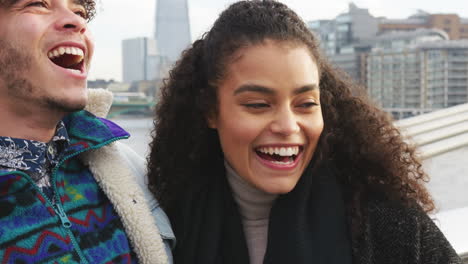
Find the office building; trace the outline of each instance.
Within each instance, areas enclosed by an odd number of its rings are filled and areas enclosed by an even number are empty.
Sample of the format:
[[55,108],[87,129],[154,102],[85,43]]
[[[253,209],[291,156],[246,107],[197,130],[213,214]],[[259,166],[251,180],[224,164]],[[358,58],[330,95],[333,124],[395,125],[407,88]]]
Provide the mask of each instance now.
[[379,35],[372,40],[372,51],[393,51],[395,52],[405,50],[421,43],[431,42],[445,40],[449,40],[449,35],[445,31],[437,29],[431,29],[422,28],[409,31],[394,31],[388,32],[384,34]]
[[367,55],[367,84],[370,96],[386,110],[394,115],[397,119],[411,116],[468,102],[468,40],[451,41],[447,40],[416,42],[407,48],[395,49],[376,49]]
[[126,39],[122,41],[123,53],[123,81],[128,83],[136,81],[146,81],[156,79],[158,71],[157,67],[158,63],[161,59],[157,52],[156,42],[154,39],[143,37],[139,37],[141,38]]
[[190,27],[189,23],[188,2],[187,0],[158,0],[156,6],[155,33],[155,38],[157,42],[159,55],[166,58],[171,62],[175,62],[180,56],[182,51],[189,47],[191,43]]
[[357,7],[354,3],[350,3],[348,12],[340,14],[334,20],[318,20],[309,22],[308,26],[311,31],[315,33],[319,40],[322,49],[332,62],[337,66],[343,70],[352,78],[358,82],[365,83],[365,66],[363,58],[365,57],[366,52],[370,51],[370,43],[377,33],[378,29],[378,19],[372,16],[367,9]]
[[349,3],[349,12],[340,14],[334,20],[319,20],[308,22],[309,29],[317,35],[321,43],[321,47],[325,51],[327,55],[332,55],[344,53],[349,53],[350,49],[356,44],[371,39],[377,34],[378,28],[378,19],[372,16],[367,9],[357,7],[354,3]]
[[379,24],[379,33],[383,33],[391,31],[410,31],[421,28],[436,28],[445,31],[449,36],[451,40],[464,39],[468,39],[468,18],[462,18],[455,14],[431,14],[420,10],[419,12],[405,19],[382,19]]

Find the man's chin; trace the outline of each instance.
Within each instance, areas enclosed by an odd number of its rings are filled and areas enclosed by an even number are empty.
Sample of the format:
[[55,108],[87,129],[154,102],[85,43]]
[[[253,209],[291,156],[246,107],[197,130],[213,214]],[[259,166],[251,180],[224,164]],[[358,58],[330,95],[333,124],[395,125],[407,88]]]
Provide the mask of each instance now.
[[71,102],[62,101],[58,100],[48,100],[47,103],[47,107],[52,110],[55,111],[59,112],[70,113],[82,110],[85,108],[86,104],[86,100],[82,100]]

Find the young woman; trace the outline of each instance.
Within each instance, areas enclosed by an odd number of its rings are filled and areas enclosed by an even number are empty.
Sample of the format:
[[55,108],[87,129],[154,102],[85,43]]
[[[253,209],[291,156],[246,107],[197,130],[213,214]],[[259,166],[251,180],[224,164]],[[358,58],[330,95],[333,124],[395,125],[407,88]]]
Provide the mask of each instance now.
[[317,41],[301,19],[283,4],[273,1],[241,1],[232,5],[220,15],[211,30],[184,52],[161,91],[149,160],[149,181],[151,189],[172,221],[177,241],[174,253],[175,263],[341,263],[461,263],[457,255],[426,213],[434,209],[434,204],[423,184],[426,177],[412,147],[408,146],[385,113],[350,91],[357,88],[329,65],[319,52]]

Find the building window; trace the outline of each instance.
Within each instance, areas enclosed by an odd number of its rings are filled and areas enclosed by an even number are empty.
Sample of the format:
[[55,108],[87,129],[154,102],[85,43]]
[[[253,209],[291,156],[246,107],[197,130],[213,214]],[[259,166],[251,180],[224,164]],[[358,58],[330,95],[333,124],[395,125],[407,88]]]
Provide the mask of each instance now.
[[451,24],[451,20],[449,19],[445,19],[444,22],[444,24],[448,25]]

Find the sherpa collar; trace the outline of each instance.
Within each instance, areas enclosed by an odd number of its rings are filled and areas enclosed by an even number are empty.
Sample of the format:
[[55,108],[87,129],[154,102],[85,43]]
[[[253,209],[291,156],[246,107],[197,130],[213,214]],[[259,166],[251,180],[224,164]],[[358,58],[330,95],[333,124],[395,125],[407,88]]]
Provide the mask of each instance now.
[[[162,239],[160,233],[143,192],[136,180],[134,175],[126,164],[121,155],[117,142],[86,152],[82,157],[83,161],[88,165],[98,183],[114,206],[121,219],[127,234],[138,257],[139,262],[143,264],[163,264],[168,263],[167,257]],[[106,115],[112,102],[112,94],[106,90],[100,89],[91,89],[88,94],[89,98],[88,105],[86,109],[101,117]]]

